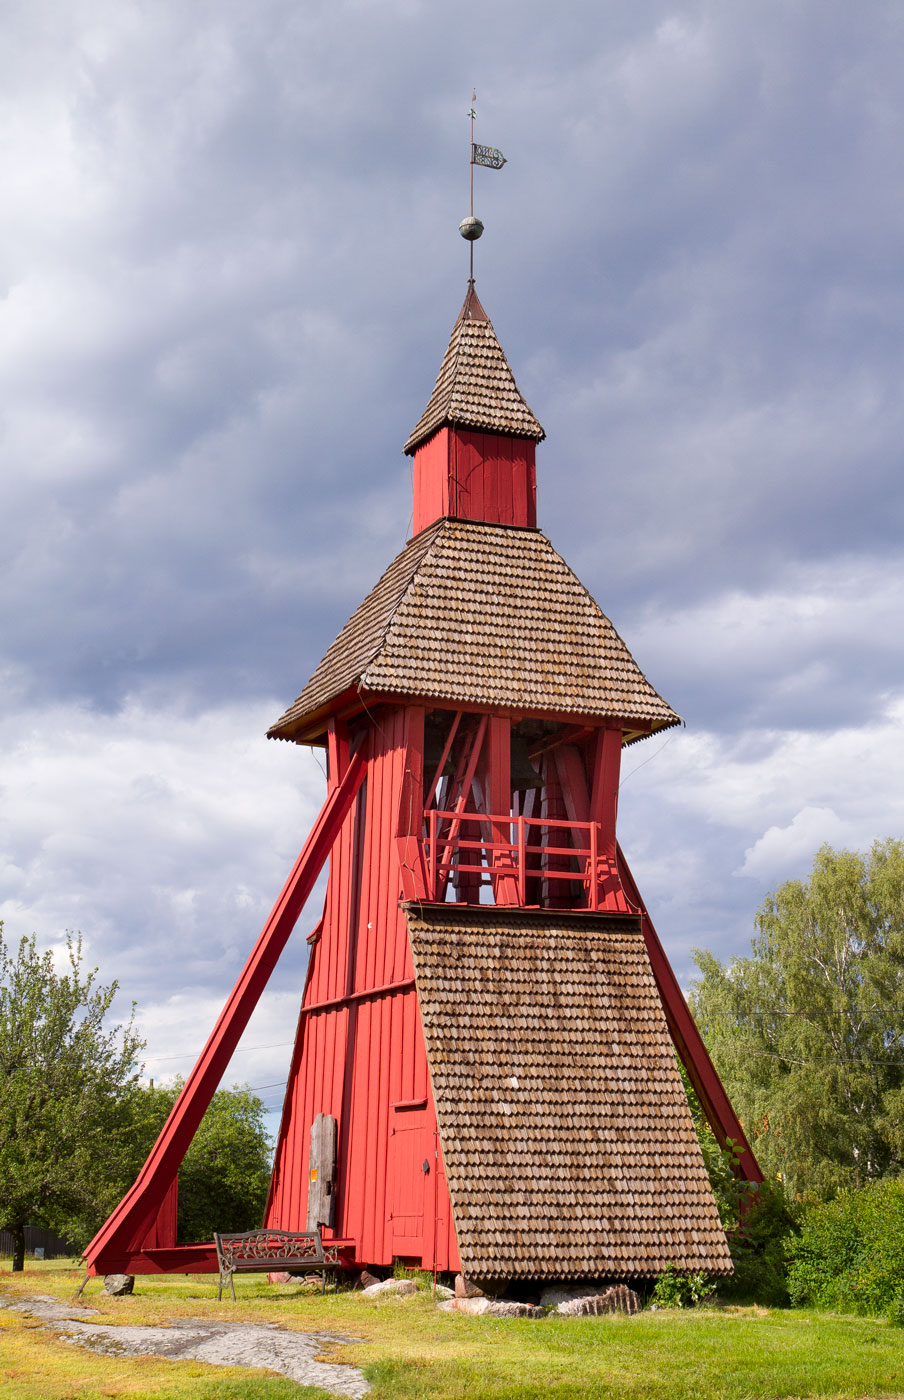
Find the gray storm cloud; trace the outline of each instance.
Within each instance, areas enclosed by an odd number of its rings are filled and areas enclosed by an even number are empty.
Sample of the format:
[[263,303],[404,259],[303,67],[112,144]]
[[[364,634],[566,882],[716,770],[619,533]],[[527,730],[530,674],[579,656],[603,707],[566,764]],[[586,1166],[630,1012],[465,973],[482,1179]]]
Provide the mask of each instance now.
[[[54,943],[65,926],[81,926],[104,970],[178,1039],[174,996],[222,997],[304,837],[323,784],[314,761],[261,737],[408,534],[411,477],[400,447],[426,401],[465,287],[466,255],[456,230],[467,201],[467,102],[476,83],[480,136],[506,150],[507,168],[479,175],[478,286],[526,397],[548,431],[539,458],[540,521],[613,620],[689,731],[633,751],[621,803],[624,838],[677,966],[693,941],[740,951],[765,889],[806,867],[820,839],[855,843],[902,832],[893,761],[900,747],[902,339],[901,40],[896,6],[878,3],[864,18],[839,0],[737,7],[711,3],[430,5],[423,3],[112,4],[9,4],[0,70],[4,218],[0,227],[0,562],[2,905],[9,927]],[[298,967],[276,991],[290,1008]]]

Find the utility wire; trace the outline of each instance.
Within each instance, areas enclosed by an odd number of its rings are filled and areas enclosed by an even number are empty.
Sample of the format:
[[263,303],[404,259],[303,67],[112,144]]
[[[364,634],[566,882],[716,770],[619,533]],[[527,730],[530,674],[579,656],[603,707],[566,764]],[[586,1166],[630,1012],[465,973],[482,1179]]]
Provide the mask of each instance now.
[[[294,1041],[288,1041],[259,1046],[239,1046],[233,1053],[241,1053],[287,1047],[294,1044]],[[153,1061],[157,1062],[183,1059],[193,1054],[197,1055],[198,1051],[187,1050],[181,1054],[164,1056],[156,1055],[142,1057],[144,1061]]]
[[[812,1019],[840,1017],[850,1019],[853,1013],[847,1011],[822,1011],[788,1010],[776,1008],[763,1011],[749,1010],[724,1011],[713,1013],[714,1016],[731,1015],[738,1019],[746,1017],[767,1018],[771,1016],[794,1016]],[[904,1022],[904,1006],[893,1008],[873,1008],[853,1012],[854,1019],[869,1017],[900,1017]]]
[[790,1064],[797,1064],[805,1067],[817,1063],[833,1064],[842,1068],[849,1068],[861,1065],[877,1065],[887,1068],[899,1068],[904,1069],[904,1062],[900,1061],[873,1059],[858,1056],[847,1062],[841,1061],[837,1057],[827,1057],[811,1056],[806,1059],[801,1059],[775,1052],[752,1049],[745,1046],[743,1054],[780,1060]]

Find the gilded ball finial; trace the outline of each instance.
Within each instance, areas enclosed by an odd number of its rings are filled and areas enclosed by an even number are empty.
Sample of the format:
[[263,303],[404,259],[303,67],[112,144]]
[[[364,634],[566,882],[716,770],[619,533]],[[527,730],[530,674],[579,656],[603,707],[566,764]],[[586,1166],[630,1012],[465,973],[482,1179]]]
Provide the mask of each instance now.
[[470,242],[478,240],[484,231],[484,225],[475,215],[471,214],[462,220],[459,226],[459,230],[463,238]]

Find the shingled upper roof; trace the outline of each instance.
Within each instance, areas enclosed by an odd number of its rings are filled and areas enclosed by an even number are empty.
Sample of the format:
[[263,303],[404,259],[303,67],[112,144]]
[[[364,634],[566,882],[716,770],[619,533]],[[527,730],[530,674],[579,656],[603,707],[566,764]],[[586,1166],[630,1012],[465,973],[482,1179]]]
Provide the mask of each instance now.
[[608,618],[544,535],[537,530],[444,519],[418,534],[400,553],[340,633],[297,700],[268,731],[269,737],[295,739],[305,728],[305,721],[351,687],[370,692],[389,692],[449,703],[621,719],[629,730],[633,719],[645,733],[682,722],[649,683]]
[[652,1276],[671,1264],[682,1270],[730,1274],[732,1264],[637,919],[533,911],[411,905],[407,910],[421,1015],[443,1154],[463,1271],[479,1278]]
[[404,450],[409,455],[443,425],[451,425],[542,441],[545,434],[520,392],[492,325],[471,285],[450,339],[434,389],[424,412],[405,445]]

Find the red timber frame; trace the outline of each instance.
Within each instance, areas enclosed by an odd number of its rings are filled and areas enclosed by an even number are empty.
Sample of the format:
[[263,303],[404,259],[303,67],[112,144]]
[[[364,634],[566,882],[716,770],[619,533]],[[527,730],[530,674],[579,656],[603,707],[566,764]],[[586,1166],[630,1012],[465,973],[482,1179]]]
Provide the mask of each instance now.
[[[135,1184],[88,1248],[89,1273],[217,1270],[213,1244],[176,1244],[177,1170],[326,858],[330,866],[323,917],[309,939],[311,950],[264,1223],[284,1229],[306,1229],[311,1126],[318,1113],[333,1115],[338,1125],[335,1220],[323,1237],[342,1246],[347,1265],[387,1267],[396,1259],[442,1271],[460,1268],[402,901],[481,903],[482,897],[510,907],[583,909],[640,916],[646,946],[673,1042],[720,1144],[740,1146],[735,1168],[740,1178],[759,1183],[763,1177],[700,1036],[615,837],[622,729],[613,725],[553,722],[547,718],[435,708],[428,719],[424,706],[397,700],[368,707],[349,721],[331,720],[328,735],[328,794],[319,818],[186,1085]],[[516,763],[513,734],[522,746]]]
[[[424,708],[398,704],[380,707],[362,721],[370,728],[368,773],[352,818],[343,828],[332,854],[323,919],[314,937],[274,1163],[265,1223],[284,1229],[305,1229],[310,1171],[310,1127],[319,1112],[335,1117],[339,1129],[334,1228],[323,1235],[349,1241],[348,1263],[386,1268],[396,1257],[446,1271],[460,1266],[443,1166],[405,916],[399,898],[412,881],[422,883],[421,833],[423,816]],[[340,781],[344,758],[343,729],[337,725],[330,736],[329,782]]]
[[[531,748],[534,788],[516,787],[532,775],[514,771],[510,715],[433,709],[432,752],[425,733],[426,709],[397,701],[368,707],[366,722],[373,727],[367,780],[354,821],[344,828],[333,854],[323,923],[316,932],[284,1107],[266,1221],[286,1230],[305,1227],[310,1125],[321,1111],[337,1118],[339,1147],[335,1234],[353,1243],[348,1262],[385,1268],[398,1258],[425,1268],[456,1269],[459,1263],[422,1033],[411,953],[399,901],[479,903],[488,896],[496,905],[585,909],[639,916],[672,1039],[720,1144],[741,1146],[737,1175],[755,1183],[763,1179],[740,1124],[725,1094],[616,842],[616,815],[623,733],[618,725],[546,724],[549,733]],[[330,782],[337,781],[343,759],[334,731],[330,738]]]
[[216,1272],[218,1268],[214,1244],[176,1245],[176,1186],[178,1170],[252,1014],[364,780],[366,769],[366,745],[362,746],[349,763],[341,782],[332,788],[303,849],[204,1048],[135,1183],[85,1250],[89,1273]]

